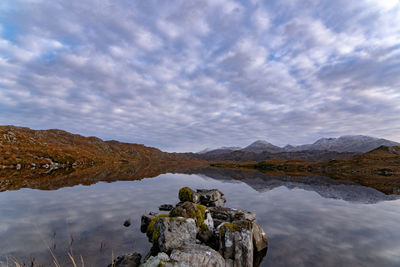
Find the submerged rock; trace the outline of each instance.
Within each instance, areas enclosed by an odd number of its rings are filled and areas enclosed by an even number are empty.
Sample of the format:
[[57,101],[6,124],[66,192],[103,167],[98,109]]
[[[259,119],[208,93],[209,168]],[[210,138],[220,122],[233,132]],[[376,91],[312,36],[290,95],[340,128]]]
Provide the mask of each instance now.
[[131,225],[131,221],[128,219],[129,220],[125,220],[123,224],[123,226],[128,227]]
[[173,209],[173,205],[169,204],[162,204],[164,205],[160,205],[159,208],[160,211],[169,211]]

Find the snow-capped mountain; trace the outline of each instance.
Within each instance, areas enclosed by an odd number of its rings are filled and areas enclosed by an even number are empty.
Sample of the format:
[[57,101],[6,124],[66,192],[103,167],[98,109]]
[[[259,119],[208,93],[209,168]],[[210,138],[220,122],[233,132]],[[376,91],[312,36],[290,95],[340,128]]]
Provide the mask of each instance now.
[[362,153],[370,151],[383,145],[386,146],[400,146],[400,143],[394,142],[389,140],[367,136],[359,135],[347,135],[336,138],[322,138],[316,141],[315,143],[291,147],[285,147],[285,151],[291,152],[293,151],[316,150],[324,150],[342,152],[351,152]]
[[238,150],[245,152],[261,153],[264,152],[274,153],[287,152],[312,151],[328,151],[341,152],[364,153],[372,150],[381,146],[400,146],[400,143],[399,143],[385,139],[361,135],[348,135],[337,138],[322,138],[311,144],[307,144],[295,146],[289,144],[282,148],[274,145],[266,141],[259,140],[242,149],[239,147],[223,147],[216,149],[208,149],[198,152],[198,154],[220,154],[229,153]]
[[213,149],[207,148],[199,152],[196,153],[198,154],[219,154],[228,153],[236,150],[240,150],[243,148],[239,147],[226,147],[224,146],[219,148]]

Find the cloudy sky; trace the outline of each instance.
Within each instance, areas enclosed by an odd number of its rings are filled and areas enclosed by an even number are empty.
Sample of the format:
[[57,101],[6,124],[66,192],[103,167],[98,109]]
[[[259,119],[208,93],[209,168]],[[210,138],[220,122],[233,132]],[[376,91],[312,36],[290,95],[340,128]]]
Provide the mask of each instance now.
[[169,151],[196,151],[207,147],[236,145],[243,146],[257,139],[267,140],[277,145],[310,143],[321,137],[335,137],[347,134],[364,134],[400,141],[400,2],[396,0],[267,0],[263,1],[213,0],[181,1],[83,0],[1,0],[0,5],[0,124],[25,126],[37,129],[59,128],[76,133],[145,144]]

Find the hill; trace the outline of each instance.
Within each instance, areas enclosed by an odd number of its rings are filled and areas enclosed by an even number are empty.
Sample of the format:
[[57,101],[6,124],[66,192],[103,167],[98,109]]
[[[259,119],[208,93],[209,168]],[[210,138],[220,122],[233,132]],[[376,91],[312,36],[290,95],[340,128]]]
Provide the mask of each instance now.
[[87,165],[92,165],[102,163],[129,163],[138,165],[144,163],[151,162],[155,164],[159,162],[180,161],[186,160],[176,155],[164,152],[158,149],[138,144],[123,143],[116,141],[104,141],[96,137],[86,137],[76,134],[72,134],[58,129],[48,130],[33,130],[28,128],[12,126],[0,126],[0,167],[5,168],[37,168],[56,169],[70,166]]

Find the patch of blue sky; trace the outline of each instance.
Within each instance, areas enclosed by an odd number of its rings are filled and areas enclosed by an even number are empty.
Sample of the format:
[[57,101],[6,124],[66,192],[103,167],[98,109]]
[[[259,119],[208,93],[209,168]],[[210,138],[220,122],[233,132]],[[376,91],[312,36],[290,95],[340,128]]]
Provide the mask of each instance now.
[[44,53],[39,56],[39,60],[43,61],[44,62],[52,62],[56,60],[57,56],[57,52],[55,51],[48,51]]
[[1,36],[2,38],[10,42],[15,43],[17,39],[17,37],[20,33],[20,32],[19,28],[13,25],[9,24],[0,24],[0,26],[1,32],[0,30]]
[[[15,12],[19,10],[19,8],[15,0],[3,0],[1,1],[0,2],[0,10],[3,15],[7,15],[6,14],[11,12]],[[0,15],[0,18],[4,16]]]
[[105,95],[103,93],[99,92],[98,94],[97,92],[97,96],[102,99],[105,99]]
[[15,24],[13,21],[15,20],[15,16],[19,9],[15,1],[11,0],[1,0],[0,3],[0,33],[3,39],[5,39],[11,42],[15,42],[16,41],[16,37],[20,34],[20,30]]

